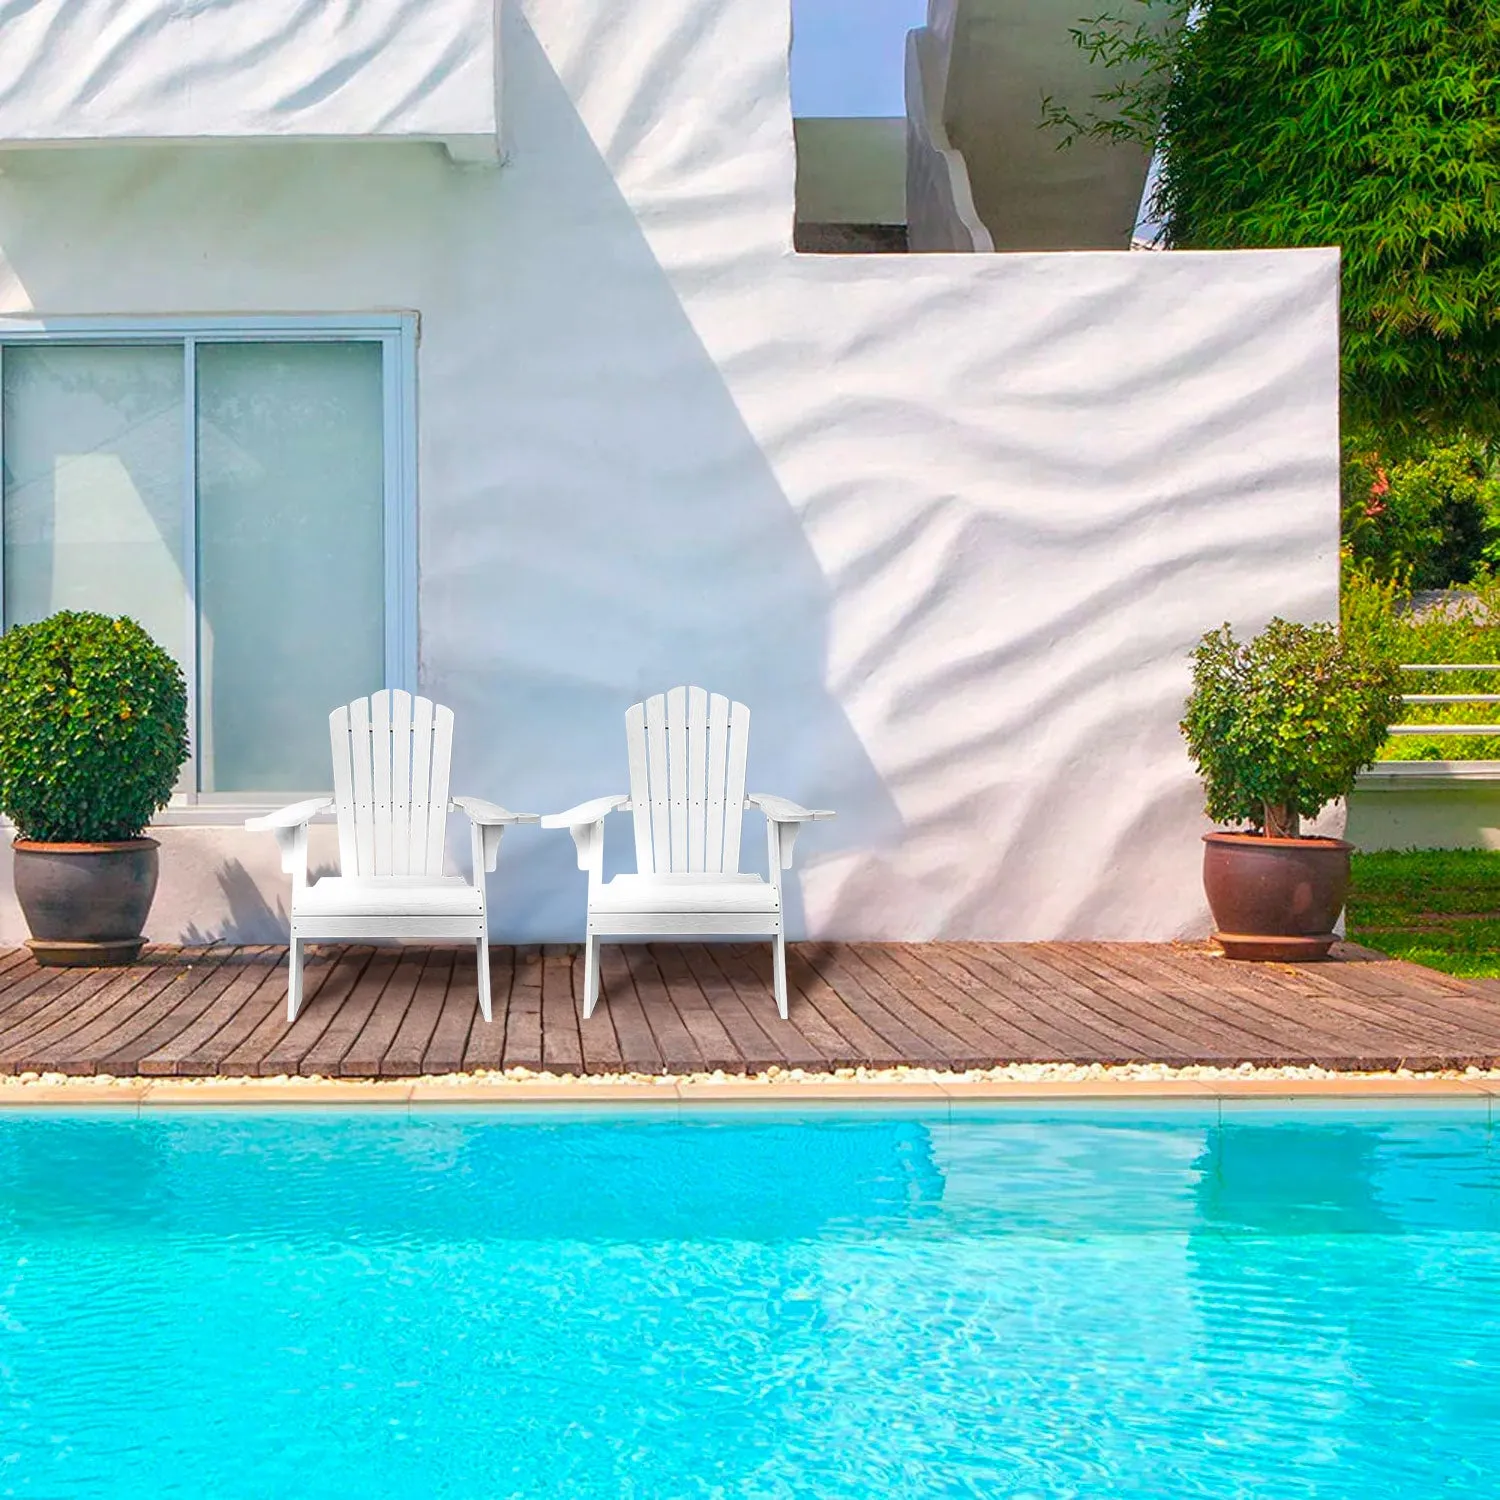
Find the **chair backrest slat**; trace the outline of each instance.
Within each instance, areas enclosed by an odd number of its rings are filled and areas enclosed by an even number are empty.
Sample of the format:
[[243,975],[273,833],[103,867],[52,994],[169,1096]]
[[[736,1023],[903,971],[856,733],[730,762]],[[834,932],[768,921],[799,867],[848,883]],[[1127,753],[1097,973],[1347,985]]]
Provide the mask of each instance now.
[[633,814],[637,869],[641,873],[652,873],[654,869],[646,743],[645,703],[636,703],[626,713],[626,728],[629,783]]
[[666,716],[666,703],[664,695],[656,695],[646,701],[646,760],[649,782],[647,790],[652,848],[652,871],[658,873],[670,872],[670,817],[668,787]]
[[342,706],[330,713],[330,736],[332,753],[334,794],[337,813],[340,869],[352,873],[358,869],[359,863],[353,813],[355,799],[351,753],[353,743],[350,725],[350,711],[348,706]]
[[392,832],[394,803],[401,794],[394,792],[392,771],[394,728],[391,717],[390,693],[383,690],[372,695],[370,701],[370,752],[373,794],[374,874],[384,876],[392,875]]
[[702,688],[692,687],[687,690],[686,752],[687,756],[687,855],[689,872],[705,871],[705,835],[708,755],[707,746],[708,695]]
[[734,873],[739,869],[741,837],[746,781],[750,714],[746,705],[736,702],[731,705],[729,728],[724,811],[724,840],[721,870]]
[[738,871],[750,714],[745,706],[693,687],[674,689],[633,706],[625,715],[638,869],[641,873],[734,873]]
[[436,875],[442,872],[449,803],[449,785],[454,719],[452,711],[445,706],[433,705],[433,745],[431,765],[431,780],[425,867],[422,873]]
[[428,845],[430,825],[431,776],[434,745],[434,706],[431,700],[417,696],[412,705],[411,772],[413,792],[407,839],[406,873],[428,872]]
[[[704,836],[706,870],[723,872],[724,867],[725,785],[727,777],[730,702],[723,695],[715,694],[709,698],[707,746],[705,769],[707,789]],[[737,870],[737,860],[729,867],[731,874]]]
[[675,687],[666,695],[667,775],[670,853],[670,869],[675,872],[690,871],[688,815],[689,796],[688,791],[689,774],[688,753],[687,688]]
[[371,705],[368,699],[359,699],[349,705],[350,750],[353,764],[353,803],[351,814],[354,840],[356,847],[356,870],[344,872],[368,876],[375,872],[374,827],[374,794],[372,782],[371,726]]
[[453,717],[451,710],[397,690],[383,691],[332,711],[329,720],[341,870],[346,877],[441,874],[446,830]]
[[402,689],[390,692],[391,750],[391,873],[395,875],[411,874],[410,847],[410,828],[412,808],[416,798],[416,788],[412,775],[413,723],[411,695]]

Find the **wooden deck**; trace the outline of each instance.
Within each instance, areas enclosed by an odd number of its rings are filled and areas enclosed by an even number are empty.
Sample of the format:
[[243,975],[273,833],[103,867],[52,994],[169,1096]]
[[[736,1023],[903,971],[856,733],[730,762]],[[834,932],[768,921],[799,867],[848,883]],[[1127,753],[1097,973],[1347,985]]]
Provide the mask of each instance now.
[[587,1025],[577,1015],[582,960],[571,949],[494,949],[494,1023],[478,1018],[470,950],[331,947],[313,950],[305,1009],[291,1028],[286,1025],[284,948],[154,949],[126,970],[41,970],[24,950],[0,951],[0,1072],[186,1076],[312,1074],[348,1077],[398,1077],[523,1066],[558,1073],[661,1073],[909,1065],[957,1070],[1030,1061],[1305,1064],[1347,1069],[1488,1067],[1500,1063],[1500,983],[1462,981],[1349,946],[1332,962],[1296,966],[1234,964],[1191,944],[808,944],[790,950],[791,1020],[775,1016],[765,946],[656,945],[605,949],[601,1006]]

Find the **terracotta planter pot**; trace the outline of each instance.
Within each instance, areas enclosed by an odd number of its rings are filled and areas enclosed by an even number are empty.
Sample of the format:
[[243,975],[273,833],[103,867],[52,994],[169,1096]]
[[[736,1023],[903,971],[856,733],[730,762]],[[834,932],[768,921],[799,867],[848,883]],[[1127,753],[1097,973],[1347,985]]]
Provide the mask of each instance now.
[[1213,936],[1230,958],[1268,961],[1291,961],[1324,958],[1337,937],[1332,929],[1345,903],[1349,884],[1351,843],[1331,838],[1273,838],[1243,833],[1215,832],[1204,835],[1204,888],[1217,927]]
[[19,840],[14,843],[14,890],[33,937],[27,942],[39,964],[85,966],[128,964],[138,957],[144,944],[143,931],[158,881],[158,842],[151,838],[109,843],[47,843]]

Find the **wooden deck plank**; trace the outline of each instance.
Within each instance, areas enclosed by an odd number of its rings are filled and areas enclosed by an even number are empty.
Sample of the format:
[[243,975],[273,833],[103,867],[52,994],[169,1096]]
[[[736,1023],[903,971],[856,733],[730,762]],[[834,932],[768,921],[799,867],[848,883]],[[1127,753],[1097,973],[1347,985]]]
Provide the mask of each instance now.
[[654,1033],[647,1020],[627,961],[625,949],[621,945],[603,944],[600,952],[601,990],[598,1006],[585,1026],[593,1026],[606,1006],[620,1046],[623,1070],[651,1074],[664,1071],[663,1059]]
[[1031,1062],[1055,1060],[1056,1049],[1064,1039],[1092,1057],[1093,1039],[1081,1030],[1075,1032],[1066,1018],[1052,1017],[1045,1024],[1011,994],[986,984],[946,954],[946,945],[912,943],[888,945],[891,962],[902,965],[914,985],[934,988],[951,1006],[971,1016],[994,1039],[997,1062]]
[[307,1049],[321,1036],[330,1020],[334,1017],[372,959],[375,950],[366,944],[331,949],[331,962],[322,970],[315,992],[309,984],[295,1023],[287,1024],[284,1012],[269,1011],[252,1031],[243,1037],[226,1062],[226,1067],[251,1075],[274,1076],[297,1074]]
[[[259,1060],[286,1028],[285,1011],[287,992],[285,963],[278,965],[280,985],[260,985],[242,1011],[232,1017],[193,1055],[191,1072],[254,1075]],[[345,956],[343,950],[329,945],[309,950],[304,967],[304,1008],[314,1002]]]
[[760,1072],[773,1065],[818,1069],[827,1065],[829,1053],[809,1039],[794,1021],[783,1021],[776,1011],[773,992],[744,961],[735,945],[688,943],[679,945],[683,960],[694,977],[709,1009],[722,1023],[748,1072]]
[[15,999],[29,991],[33,980],[50,978],[57,971],[37,964],[28,950],[22,950],[21,960],[8,969],[4,976],[0,976],[0,1015],[8,1010]]
[[819,1009],[805,998],[792,979],[792,964],[797,945],[788,946],[789,1018],[784,1023],[776,1012],[769,955],[763,945],[720,944],[701,949],[730,982],[747,1012],[772,1041],[785,1035],[789,1038],[784,1060],[795,1065],[823,1069],[845,1067],[854,1049],[841,1030],[825,1018]]
[[1041,1024],[1051,1015],[1065,1018],[1079,1058],[1091,1061],[1123,1062],[1152,1056],[1152,1043],[1108,1010],[1098,1007],[1098,997],[1066,975],[1049,968],[1026,944],[1006,945],[960,945],[954,953],[955,959],[981,979],[987,979],[1023,999]]
[[583,1055],[579,1032],[579,1007],[574,990],[574,956],[570,951],[549,947],[543,950],[541,965],[542,997],[542,1040],[541,1055],[543,1069],[558,1073],[576,1074],[581,1071]]
[[340,1077],[377,1077],[385,1051],[401,1026],[425,969],[437,950],[418,945],[403,948],[377,1004],[372,1007],[338,1061],[337,1072]]
[[867,1022],[859,1005],[850,1006],[820,971],[816,961],[818,944],[789,945],[787,960],[790,1012],[800,1023],[815,1027],[842,1040],[842,1050],[835,1049],[829,1061],[834,1068],[864,1065],[879,1067],[898,1065],[902,1061],[930,1064],[933,1056],[925,1043],[913,1035],[912,1040],[921,1055],[903,1055],[899,1037],[894,1044]]
[[1232,1060],[1225,1048],[1227,1041],[1215,1027],[1180,1017],[1173,1008],[1159,997],[1143,999],[1133,982],[1101,977],[1084,961],[1081,952],[1061,943],[1039,943],[1027,949],[1055,972],[1065,975],[1079,987],[1074,992],[1082,1003],[1101,1013],[1107,1013],[1146,1041],[1146,1059],[1165,1053],[1204,1063],[1221,1063]]
[[1100,1033],[1098,1020],[1092,1012],[1074,1006],[1010,957],[1005,945],[968,943],[960,944],[910,944],[922,963],[940,970],[960,985],[966,975],[975,997],[1038,1039],[1035,1054],[1021,1061],[1103,1061],[1118,1055],[1119,1043]]
[[721,1017],[710,1004],[683,950],[685,945],[664,942],[649,944],[649,950],[671,1001],[700,1054],[704,1071],[741,1072],[745,1070],[745,1059]]
[[[458,954],[444,1002],[421,1063],[421,1072],[430,1076],[461,1072],[471,1027],[486,1025],[479,1010],[476,965],[465,962],[464,954]],[[492,1015],[494,1010],[492,993]]]
[[[1388,1004],[1396,1004],[1414,1019],[1424,1016],[1449,1021],[1460,1020],[1466,1025],[1500,1038],[1500,1009],[1492,996],[1481,989],[1482,982],[1452,980],[1463,985],[1462,990],[1436,993],[1429,989],[1417,990],[1398,987],[1398,983],[1392,983],[1387,970],[1387,977],[1376,991],[1366,992],[1368,998],[1377,998]],[[1354,953],[1348,964],[1336,963],[1329,967],[1365,967],[1369,959],[1383,960],[1385,956],[1361,951],[1350,945],[1341,945],[1344,951]],[[1418,966],[1384,960],[1384,965],[1399,971]]]
[[24,946],[0,952],[0,1006],[3,1006],[3,993],[20,978],[38,967],[29,950]]
[[[336,1011],[325,1010],[326,1022],[320,1034],[306,1047],[296,1065],[296,1071],[305,1076],[337,1076],[343,1058],[380,1000],[408,949],[382,948],[376,950],[356,985],[352,987]],[[424,959],[425,950],[418,950]]]
[[378,1072],[381,1077],[402,1077],[421,1076],[423,1058],[430,1042],[452,983],[458,955],[451,947],[432,949],[401,1022],[379,1060]]
[[[1224,985],[1213,986],[1185,967],[1161,958],[1144,944],[1112,945],[1106,959],[1110,965],[1153,982],[1164,1001],[1183,1006],[1188,1012],[1203,1013],[1223,1022],[1242,1037],[1243,1059],[1277,1066],[1284,1057],[1295,1054],[1299,1029],[1278,1013],[1259,1007],[1247,1007],[1240,992]],[[1299,1031],[1304,1043],[1309,1033],[1305,1025]]]
[[504,1052],[514,968],[515,950],[509,947],[492,947],[490,953],[492,1008],[493,1021],[487,1025],[480,1019],[473,1020],[470,1026],[462,1064],[464,1071],[498,1070],[503,1067]]
[[504,1067],[540,1070],[542,1051],[542,991],[543,955],[539,946],[516,949],[504,1045]]
[[13,1040],[40,1032],[60,1016],[70,1014],[93,994],[119,978],[121,970],[110,968],[85,970],[57,969],[39,969],[24,995],[19,998],[11,1010],[0,1015],[0,1053],[4,1052]]
[[[585,1021],[581,1014],[581,998],[578,1023],[578,1030],[583,1061],[583,1071],[591,1075],[618,1074],[629,1071],[623,1048],[616,1029],[613,1008],[607,1001],[607,996],[601,985],[601,1003],[597,1005],[592,1016]],[[584,979],[583,960],[580,955],[574,977],[574,992],[581,997]]]
[[889,1011],[905,1007],[927,1018],[955,1041],[948,1053],[948,1065],[957,1070],[995,1065],[1001,1054],[993,1035],[962,1008],[932,987],[915,983],[909,971],[887,950],[888,944],[847,945],[843,950],[846,971]]
[[247,949],[225,946],[211,951],[216,959],[214,971],[199,985],[159,1012],[146,1028],[137,1032],[128,1042],[100,1060],[97,1071],[124,1076],[139,1075],[145,1059],[153,1055],[162,1044],[180,1035],[230,988],[243,971],[246,956],[262,954],[267,950],[260,946]]
[[1256,1008],[1256,1014],[1277,1016],[1296,1031],[1300,1052],[1279,1060],[1284,1063],[1314,1063],[1332,1068],[1394,1067],[1406,1054],[1408,1038],[1394,1034],[1367,1013],[1340,1000],[1336,993],[1319,993],[1299,984],[1278,987],[1279,967],[1199,959],[1214,974],[1214,982]]
[[133,1005],[117,1005],[85,1026],[76,1028],[54,1043],[49,1056],[38,1060],[79,1073],[116,1072],[115,1054],[131,1055],[134,1043],[180,1004],[193,1002],[202,986],[212,980],[221,960],[199,952],[190,955],[166,985],[148,994],[143,986],[132,993]]
[[671,998],[664,979],[647,944],[632,943],[620,945],[644,1015],[655,1039],[664,1070],[673,1073],[701,1071],[705,1066],[703,1057]]
[[581,957],[571,950],[493,950],[494,1023],[479,1023],[468,956],[456,949],[317,947],[308,961],[306,1004],[293,1027],[285,1024],[285,948],[149,949],[137,964],[116,969],[42,969],[21,949],[0,950],[0,1071],[174,1075],[297,1072],[344,1076],[399,1076],[505,1066],[564,1072],[682,1072],[909,1065],[953,1068],[1036,1061],[1298,1064],[1345,1068],[1489,1066],[1500,1061],[1500,986],[1439,976],[1350,945],[1321,965],[1235,964],[1192,944],[795,944],[790,947],[791,1018],[775,1016],[766,944],[604,945],[601,1005],[587,1024],[578,1018]]
[[18,1029],[0,1044],[0,1072],[23,1071],[61,1071],[50,1066],[60,1042],[84,1028],[93,1026],[103,1017],[108,1027],[118,1018],[131,1016],[139,1006],[170,983],[178,971],[175,965],[154,959],[111,972],[106,983],[94,989],[84,1001],[72,1004],[64,979],[58,981],[58,998],[31,1018],[33,1025]]
[[303,1072],[305,1058],[339,1016],[345,1004],[355,997],[363,977],[377,952],[371,945],[354,945],[344,949],[340,961],[325,979],[316,996],[305,1000],[294,1022],[279,1029],[267,1025],[268,1043],[252,1070],[263,1076],[291,1075]]
[[142,1076],[186,1076],[215,1071],[217,1057],[216,1040],[225,1029],[239,1024],[246,1015],[259,1016],[262,1007],[279,993],[284,1004],[286,987],[285,948],[236,950],[233,961],[239,971],[229,985],[199,1014],[172,1037],[158,1041],[153,1051],[141,1057],[137,1067]]
[[1237,1063],[1266,1055],[1268,1040],[1214,1009],[1197,1004],[1185,986],[1170,993],[1159,976],[1133,969],[1127,956],[1118,952],[1112,944],[1075,944],[1068,951],[1077,971],[1097,975],[1096,989],[1101,993],[1123,995],[1135,1016],[1158,1014],[1169,1017],[1175,1033],[1192,1037],[1220,1062]]

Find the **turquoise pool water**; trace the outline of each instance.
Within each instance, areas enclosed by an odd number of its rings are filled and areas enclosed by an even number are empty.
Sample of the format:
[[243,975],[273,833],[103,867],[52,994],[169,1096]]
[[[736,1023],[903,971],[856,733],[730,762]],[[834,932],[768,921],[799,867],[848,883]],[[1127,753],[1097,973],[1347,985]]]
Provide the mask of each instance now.
[[947,1121],[910,1114],[654,1117],[263,1113],[0,1115],[0,1494],[50,1497],[754,1497],[1397,1497],[1500,1496],[1500,1168],[1484,1104],[1419,1112],[1229,1110],[1000,1112]]

